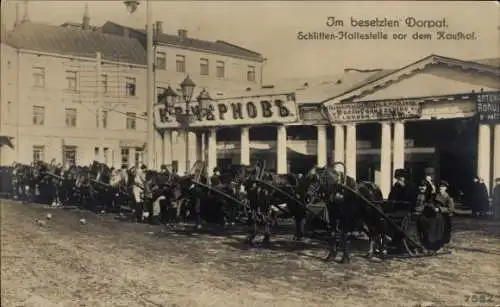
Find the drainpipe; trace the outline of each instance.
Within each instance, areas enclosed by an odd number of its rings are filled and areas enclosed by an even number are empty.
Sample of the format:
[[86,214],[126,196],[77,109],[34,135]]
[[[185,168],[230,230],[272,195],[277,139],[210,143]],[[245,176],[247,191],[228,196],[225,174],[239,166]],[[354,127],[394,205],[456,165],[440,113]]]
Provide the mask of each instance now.
[[260,66],[260,86],[262,87],[264,83],[263,82],[263,75],[264,67],[267,62],[267,58],[264,58]]

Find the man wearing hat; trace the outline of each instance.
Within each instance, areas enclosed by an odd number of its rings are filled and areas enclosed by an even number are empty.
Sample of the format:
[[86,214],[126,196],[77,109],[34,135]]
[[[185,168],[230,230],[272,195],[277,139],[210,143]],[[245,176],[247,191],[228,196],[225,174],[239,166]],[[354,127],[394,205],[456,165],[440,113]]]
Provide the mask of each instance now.
[[409,181],[409,172],[405,169],[397,169],[394,176],[396,181],[391,190],[389,194],[388,199],[394,201],[402,201],[409,202],[415,205],[418,193],[414,186]]
[[447,209],[450,213],[450,215],[452,215],[455,209],[455,207],[453,199],[448,193],[449,184],[445,181],[441,181],[439,186],[439,190],[435,196],[435,203],[440,206],[443,207],[447,208]]

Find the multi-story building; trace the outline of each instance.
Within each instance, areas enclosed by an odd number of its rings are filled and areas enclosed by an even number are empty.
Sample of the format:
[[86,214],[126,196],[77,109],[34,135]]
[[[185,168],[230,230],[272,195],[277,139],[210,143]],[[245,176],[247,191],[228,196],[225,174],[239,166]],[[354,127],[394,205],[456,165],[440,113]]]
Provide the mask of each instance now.
[[[140,163],[146,139],[145,101],[146,85],[146,58],[145,47],[146,31],[122,26],[109,21],[101,27],[92,26],[86,9],[82,23],[67,22],[59,26],[54,26],[29,22],[28,18],[22,22],[16,22],[17,26],[2,39],[2,94],[0,123],[2,140],[0,163],[7,164],[17,161],[25,163],[40,159],[61,161],[72,160],[85,164],[96,159],[115,166],[136,164]],[[233,91],[239,91],[249,88],[260,88],[262,80],[262,71],[265,60],[259,53],[222,41],[213,42],[190,38],[186,30],[179,30],[177,36],[163,33],[161,22],[156,22],[154,31],[156,60],[155,67],[155,81],[158,94],[169,85],[180,91],[179,84],[188,74],[197,84],[196,94],[205,88],[212,96],[226,96]],[[171,148],[183,148],[184,139],[174,132]],[[171,150],[175,162],[187,154],[180,150]]]
[[[266,60],[260,53],[220,40],[213,42],[190,37],[187,30],[179,29],[177,35],[166,34],[163,30],[163,24],[160,20],[154,24],[154,45],[156,57],[155,62],[155,81],[157,94],[161,94],[169,85],[180,94],[180,84],[187,75],[196,83],[194,98],[203,90],[206,90],[213,99],[228,97],[246,90],[258,90],[262,85],[263,79],[262,75],[264,66]],[[159,150],[161,144],[160,135],[157,135],[155,165],[162,163],[173,164],[182,172],[190,167],[190,162],[201,159],[200,155],[196,153],[196,135],[190,132],[187,137],[178,130],[173,130],[168,143],[168,154],[163,150]],[[107,22],[101,27],[102,32],[124,37],[137,39],[146,49],[146,30],[131,28],[111,22]],[[186,150],[186,140],[190,144]]]
[[2,87],[0,121],[1,134],[8,144],[1,147],[0,161],[2,165],[10,164],[15,161],[27,163],[37,160],[64,162],[75,159],[78,164],[86,164],[96,159],[115,166],[136,164],[140,163],[145,140],[145,129],[146,57],[144,49],[137,40],[103,33],[89,26],[87,15],[81,28],[54,26],[30,22],[20,23],[4,37],[1,45],[2,51]]
[[[263,66],[266,60],[260,53],[220,40],[213,42],[189,37],[187,29],[179,29],[177,35],[166,34],[163,30],[163,22],[157,21],[154,27],[154,44],[156,56],[155,69],[155,78],[159,90],[171,85],[175,90],[188,73],[195,82],[199,91],[206,89],[215,96],[219,93],[223,94],[229,91],[240,90],[250,87],[261,87]],[[113,22],[107,22],[102,27],[102,32],[137,39],[146,47],[146,31],[120,25]]]

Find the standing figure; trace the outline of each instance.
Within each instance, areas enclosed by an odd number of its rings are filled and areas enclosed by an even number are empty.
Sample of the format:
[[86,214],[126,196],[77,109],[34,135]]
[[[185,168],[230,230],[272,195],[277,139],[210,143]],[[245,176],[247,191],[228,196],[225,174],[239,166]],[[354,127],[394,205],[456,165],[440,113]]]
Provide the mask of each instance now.
[[444,223],[444,227],[443,244],[447,244],[450,243],[451,236],[452,224],[451,218],[453,215],[455,210],[455,206],[453,198],[448,194],[449,184],[445,181],[441,181],[439,186],[439,190],[435,197],[435,205],[445,209],[443,213]]
[[493,199],[492,203],[494,215],[494,219],[496,220],[500,220],[500,178],[496,178],[495,180],[495,184],[492,195],[492,199]]
[[487,189],[484,183],[481,178],[475,176],[471,190],[471,194],[470,205],[474,216],[480,216],[484,214],[488,211],[489,205],[489,198]]
[[134,179],[132,191],[134,196],[135,206],[134,206],[136,217],[137,222],[142,222],[143,216],[143,200],[144,196],[143,194],[145,182],[145,173],[142,167],[139,169],[132,168],[131,173],[134,174]]

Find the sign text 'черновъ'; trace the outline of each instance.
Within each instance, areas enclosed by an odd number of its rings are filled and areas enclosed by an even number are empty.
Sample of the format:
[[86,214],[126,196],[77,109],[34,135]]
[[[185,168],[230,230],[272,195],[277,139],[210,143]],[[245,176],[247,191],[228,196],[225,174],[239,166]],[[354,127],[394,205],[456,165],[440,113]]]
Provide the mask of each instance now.
[[[202,107],[198,104],[192,103],[189,111],[192,116],[193,121],[188,125],[191,127],[204,127],[265,124],[289,123],[297,120],[297,108],[293,93],[276,95],[233,98],[217,100],[203,102]],[[175,128],[180,126],[177,120],[177,114],[184,114],[186,105],[182,102],[173,106],[166,106],[160,104],[155,106],[155,123],[158,129],[167,128]]]
[[422,109],[420,100],[391,100],[389,101],[371,101],[347,103],[339,103],[331,104],[327,106],[328,117],[331,122],[347,122],[368,121],[391,120],[399,120],[417,118],[421,117],[421,113]]
[[480,121],[485,122],[490,122],[488,121],[496,122],[500,122],[500,92],[495,92],[491,93],[485,93],[477,94],[477,101],[476,105],[477,109],[477,113]]
[[355,17],[341,18],[334,16],[327,16],[324,24],[327,28],[324,30],[318,29],[297,31],[297,40],[306,41],[321,41],[325,40],[334,41],[347,41],[360,40],[364,41],[375,40],[375,41],[388,40],[406,41],[407,40],[425,40],[472,41],[478,39],[478,34],[473,31],[460,31],[461,29],[450,30],[448,20],[444,18],[431,19],[408,16],[397,18],[376,17],[368,19]]

